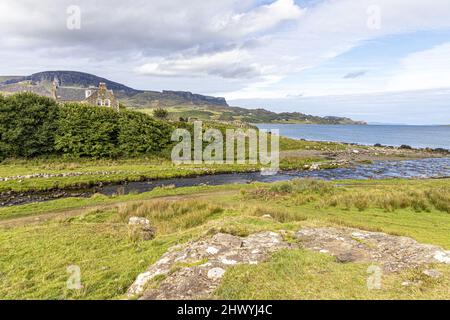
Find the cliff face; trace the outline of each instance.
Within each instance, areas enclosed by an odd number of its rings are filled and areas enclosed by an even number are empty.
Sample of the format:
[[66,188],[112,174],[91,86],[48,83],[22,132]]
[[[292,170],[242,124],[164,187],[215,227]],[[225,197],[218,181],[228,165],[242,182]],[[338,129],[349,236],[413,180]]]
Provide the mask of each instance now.
[[197,94],[194,94],[190,92],[176,91],[171,91],[163,90],[162,95],[167,97],[168,98],[173,97],[177,98],[181,98],[194,104],[203,104],[228,107],[228,105],[225,99],[226,98],[219,97],[205,96]]

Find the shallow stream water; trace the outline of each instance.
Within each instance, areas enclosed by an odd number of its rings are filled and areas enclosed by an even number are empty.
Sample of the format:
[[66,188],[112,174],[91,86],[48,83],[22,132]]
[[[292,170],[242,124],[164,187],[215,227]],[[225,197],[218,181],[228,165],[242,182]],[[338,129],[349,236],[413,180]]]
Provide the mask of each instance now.
[[450,178],[450,158],[435,158],[431,159],[396,161],[379,161],[369,164],[345,168],[328,169],[313,171],[282,171],[272,176],[263,176],[259,172],[251,173],[237,173],[210,175],[203,176],[135,182],[119,183],[88,188],[81,190],[60,190],[48,192],[30,192],[21,194],[7,195],[0,196],[0,207],[47,201],[55,199],[71,197],[88,197],[98,193],[110,196],[117,194],[142,193],[150,191],[158,187],[167,186],[184,187],[205,185],[246,184],[254,182],[271,182],[286,181],[298,178],[313,178],[325,180],[341,180],[352,179],[356,180],[402,178],[414,178],[418,179],[433,178]]

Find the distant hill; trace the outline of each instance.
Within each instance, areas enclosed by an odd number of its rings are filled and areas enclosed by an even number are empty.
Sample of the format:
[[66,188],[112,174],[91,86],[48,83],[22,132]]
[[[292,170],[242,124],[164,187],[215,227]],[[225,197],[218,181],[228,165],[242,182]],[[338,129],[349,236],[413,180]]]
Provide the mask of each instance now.
[[4,77],[5,80],[0,82],[0,91],[2,86],[7,86],[11,87],[26,82],[31,82],[31,86],[39,86],[49,88],[51,83],[57,78],[60,86],[71,87],[80,87],[87,88],[90,86],[97,86],[101,82],[106,83],[107,87],[113,90],[118,98],[125,104],[135,107],[144,107],[165,106],[182,105],[186,104],[199,105],[228,106],[225,99],[194,94],[189,92],[173,91],[165,91],[161,92],[137,90],[116,82],[111,81],[107,79],[86,73],[73,71],[46,71],[22,77]]
[[252,110],[243,108],[229,106],[225,98],[208,96],[182,91],[173,91],[165,90],[161,92],[144,90],[137,90],[119,83],[91,74],[74,71],[45,71],[26,76],[0,76],[0,92],[11,93],[29,91],[46,96],[51,96],[52,84],[55,79],[59,82],[59,86],[87,88],[91,86],[97,86],[101,82],[106,83],[107,87],[113,90],[120,102],[126,106],[148,112],[155,108],[167,108],[173,118],[197,118],[201,120],[214,120],[226,122],[235,121],[254,123],[289,123],[334,124],[366,124],[351,119],[338,117],[319,117],[296,112],[292,113],[277,113],[261,109]]
[[23,78],[23,76],[0,76],[0,83],[4,82],[8,80],[19,79],[19,78]]

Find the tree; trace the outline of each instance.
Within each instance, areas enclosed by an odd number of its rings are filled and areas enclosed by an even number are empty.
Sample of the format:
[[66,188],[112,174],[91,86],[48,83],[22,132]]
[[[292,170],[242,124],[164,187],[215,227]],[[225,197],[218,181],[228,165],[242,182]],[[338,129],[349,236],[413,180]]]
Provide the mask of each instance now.
[[28,158],[43,155],[60,154],[75,157],[113,158],[123,156],[135,156],[151,154],[159,154],[171,144],[171,133],[174,129],[169,123],[158,120],[146,114],[138,112],[125,110],[118,112],[109,108],[103,108],[77,103],[71,103],[60,105],[52,99],[29,93],[22,93],[4,97],[0,94],[0,160],[9,157],[19,157]]
[[120,150],[122,155],[129,156],[135,156],[141,154],[154,154],[159,152],[172,142],[170,140],[173,128],[166,123],[154,119],[143,113],[127,111],[120,113],[120,121],[119,119],[120,130],[118,140]]
[[21,93],[10,96],[0,98],[0,157],[23,157],[28,158],[37,156],[50,154],[55,152],[54,145],[55,134],[57,127],[57,122],[59,115],[59,109],[57,103],[52,99],[40,96],[30,93]]
[[145,113],[124,110],[119,112],[109,109],[80,104],[67,104],[61,107],[61,115],[58,125],[58,132],[56,138],[56,149],[67,155],[79,157],[113,158],[123,156],[137,156],[158,153],[170,143],[172,127],[166,123],[156,120]]
[[154,110],[153,114],[155,118],[162,119],[167,119],[169,114],[168,111],[162,108],[158,108]]

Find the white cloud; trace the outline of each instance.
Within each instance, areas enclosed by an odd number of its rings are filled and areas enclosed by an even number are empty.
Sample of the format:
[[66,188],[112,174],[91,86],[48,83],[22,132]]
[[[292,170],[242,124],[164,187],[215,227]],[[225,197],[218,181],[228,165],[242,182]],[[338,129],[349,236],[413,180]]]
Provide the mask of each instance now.
[[[12,73],[61,68],[96,72],[102,75],[119,75],[115,80],[142,88],[155,89],[161,82],[169,89],[183,85],[175,77],[183,77],[184,83],[193,84],[187,89],[203,93],[221,92],[227,97],[272,97],[303,93],[307,84],[293,85],[289,88],[282,87],[283,79],[301,73],[306,69],[315,67],[369,40],[385,36],[425,30],[450,29],[450,2],[446,0],[435,0],[431,3],[421,0],[326,0],[314,3],[313,7],[303,8],[292,0],[278,0],[262,5],[260,0],[224,0],[216,1],[194,0],[187,2],[183,0],[136,0],[129,2],[119,0],[75,1],[81,8],[81,30],[71,31],[66,28],[67,7],[74,4],[73,0],[0,0],[0,7],[0,60],[9,62],[1,72]],[[370,5],[378,5],[381,13],[380,29],[370,29],[367,24],[369,17],[367,10]],[[347,80],[346,87],[335,86],[333,93],[352,91],[360,85],[362,90],[368,86]],[[320,88],[319,84],[310,91],[316,94],[329,94],[332,88]],[[404,81],[403,89],[409,85],[417,87],[420,83]],[[193,81],[186,82],[185,77]]]
[[449,42],[427,50],[413,53],[402,59],[400,70],[388,81],[387,90],[391,91],[406,90],[415,90],[439,88],[450,87],[450,42]]
[[270,4],[258,7],[252,11],[225,16],[214,23],[215,28],[214,29],[215,32],[242,36],[267,30],[277,26],[280,22],[291,20],[295,20],[301,17],[303,10],[295,4],[294,0],[278,0]]
[[215,76],[219,76],[225,78],[252,78],[260,75],[263,68],[255,63],[251,63],[248,53],[243,50],[234,49],[229,51],[200,55],[201,56],[186,57],[170,58],[155,62],[145,64],[137,69],[138,73],[155,76],[184,76],[197,77],[210,75]]

